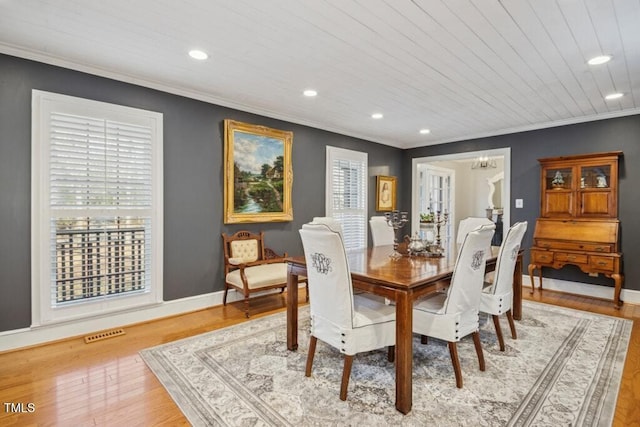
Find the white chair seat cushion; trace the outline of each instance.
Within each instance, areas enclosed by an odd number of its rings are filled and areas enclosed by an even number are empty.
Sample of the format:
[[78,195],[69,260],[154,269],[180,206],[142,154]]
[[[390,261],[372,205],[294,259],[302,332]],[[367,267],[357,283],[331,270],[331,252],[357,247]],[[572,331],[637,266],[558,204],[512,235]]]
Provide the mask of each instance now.
[[495,279],[495,271],[492,271],[485,274],[485,278],[484,279],[485,283],[490,283],[490,284],[494,283]]
[[483,292],[489,294],[493,294],[494,290],[494,284],[493,282],[485,281],[483,284]]
[[336,348],[343,354],[352,355],[357,353],[370,351],[389,346],[395,345],[395,307],[386,305],[375,298],[367,295],[354,295],[354,326],[351,330],[343,328],[333,322],[312,313],[311,320],[311,334],[317,337],[323,337],[322,340]]
[[354,328],[360,327],[372,324],[388,322],[393,322],[395,319],[395,314],[396,310],[395,306],[386,305],[383,301],[379,300],[375,295],[370,295],[360,294],[358,295],[354,295]]
[[[244,269],[248,284],[249,289],[258,289],[279,284],[286,284],[287,278],[287,263],[273,263],[271,264],[267,264],[248,267]],[[229,283],[240,288],[244,287],[240,274],[240,270],[238,269],[227,274],[226,279],[227,283]]]
[[430,296],[414,304],[413,317],[413,331],[420,334],[439,339],[451,342],[457,342],[463,337],[468,335],[478,330],[479,324],[479,314],[477,310],[471,310],[461,313],[444,313],[443,306],[448,296],[444,293],[435,293]]

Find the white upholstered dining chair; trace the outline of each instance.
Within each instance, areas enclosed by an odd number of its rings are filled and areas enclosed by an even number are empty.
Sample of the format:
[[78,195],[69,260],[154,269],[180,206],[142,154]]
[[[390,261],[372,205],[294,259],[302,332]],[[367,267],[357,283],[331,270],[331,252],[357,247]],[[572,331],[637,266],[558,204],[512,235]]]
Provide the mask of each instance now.
[[456,244],[459,245],[463,242],[466,235],[471,231],[481,226],[486,225],[494,224],[491,220],[485,217],[468,217],[460,220],[456,236]]
[[518,338],[512,313],[513,287],[513,276],[519,251],[523,237],[527,229],[527,221],[515,223],[508,231],[505,238],[500,247],[496,264],[496,268],[494,274],[489,277],[491,281],[489,283],[486,278],[480,302],[480,311],[491,315],[493,319],[501,352],[505,350],[505,346],[500,324],[499,316],[505,313],[508,320],[513,340]]
[[372,216],[369,221],[372,238],[372,246],[392,245],[394,242],[394,232],[393,228],[388,225],[387,221],[385,216]]
[[332,229],[326,224],[305,224],[300,231],[305,257],[310,295],[310,307],[311,319],[310,340],[305,373],[308,378],[311,374],[314,356],[318,339],[333,347],[345,355],[342,379],[340,390],[340,400],[346,400],[347,392],[353,357],[357,353],[366,352],[389,346],[388,357],[390,361],[394,361],[395,343],[395,307],[386,305],[376,300],[359,295],[354,295],[346,253],[340,233]]
[[481,227],[467,234],[458,253],[450,285],[445,293],[434,293],[415,303],[413,310],[413,332],[422,335],[424,344],[427,336],[447,341],[456,379],[456,386],[461,389],[463,384],[460,364],[457,351],[457,343],[463,338],[472,334],[481,372],[485,370],[485,364],[479,334],[479,314],[480,296],[482,292],[486,261],[490,244],[495,228],[495,224],[489,224]]

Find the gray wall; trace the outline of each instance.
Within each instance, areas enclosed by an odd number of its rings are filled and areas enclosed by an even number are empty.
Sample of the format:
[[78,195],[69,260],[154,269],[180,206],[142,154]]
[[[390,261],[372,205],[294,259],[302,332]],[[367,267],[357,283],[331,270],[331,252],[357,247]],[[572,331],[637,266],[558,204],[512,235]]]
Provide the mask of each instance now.
[[[530,246],[533,226],[539,211],[539,171],[538,158],[601,151],[624,150],[620,172],[620,198],[619,209],[624,257],[625,288],[640,290],[640,265],[630,262],[639,256],[640,249],[634,244],[640,240],[640,193],[633,185],[640,181],[640,169],[629,166],[640,163],[640,115],[403,151],[379,144],[230,109],[133,85],[0,54],[0,282],[0,332],[27,327],[31,324],[30,241],[31,90],[38,89],[160,112],[164,114],[164,208],[165,232],[164,298],[170,300],[222,290],[222,258],[220,233],[244,229],[265,231],[269,245],[276,250],[298,255],[303,250],[296,230],[314,216],[324,215],[325,159],[326,145],[369,152],[369,193],[375,195],[375,174],[398,176],[398,207],[404,210],[410,209],[411,158],[495,148],[512,147],[511,208],[512,222],[526,220],[531,224],[523,246]],[[223,122],[226,118],[293,131],[293,198],[294,222],[226,226],[222,223],[223,203]],[[546,271],[546,276],[599,284],[612,284],[609,279],[591,278],[570,268],[559,271]],[[525,209],[514,209],[513,202],[517,198],[524,198]],[[375,197],[369,197],[369,215],[375,215]]]
[[[37,89],[160,112],[164,115],[164,299],[170,300],[222,290],[222,257],[221,232],[232,233],[241,229],[265,231],[268,245],[277,251],[301,255],[302,247],[297,230],[314,216],[323,216],[325,211],[325,153],[327,145],[368,152],[370,194],[375,194],[375,174],[398,176],[401,172],[402,150],[320,130],[255,115],[100,77],[0,54],[0,270],[0,332],[27,327],[31,324],[30,223],[31,129],[31,90]],[[293,132],[293,201],[294,221],[283,223],[266,223],[246,225],[223,225],[223,120],[227,118]],[[375,215],[375,197],[369,197],[369,215]],[[401,206],[404,202],[399,194],[398,202]]]
[[[413,149],[405,151],[405,164],[409,164],[413,158],[508,147],[511,147],[511,223],[525,220],[529,222],[529,227],[522,247],[531,247],[534,225],[540,211],[540,168],[537,159],[546,157],[622,150],[623,154],[620,161],[619,192],[619,218],[621,222],[621,249],[623,253],[623,271],[626,279],[623,287],[627,289],[640,290],[640,264],[634,261],[640,257],[640,192],[637,185],[640,180],[640,168],[632,165],[640,165],[640,115],[631,116],[493,137]],[[602,277],[592,278],[572,266],[568,266],[561,270],[544,269],[544,276],[579,282],[613,286],[613,280]],[[524,199],[524,209],[515,209],[514,199]],[[402,176],[402,182],[410,182],[411,178],[410,171],[406,169]],[[408,187],[404,186],[404,200],[410,200],[410,193]],[[525,258],[525,272],[530,259],[527,252]]]

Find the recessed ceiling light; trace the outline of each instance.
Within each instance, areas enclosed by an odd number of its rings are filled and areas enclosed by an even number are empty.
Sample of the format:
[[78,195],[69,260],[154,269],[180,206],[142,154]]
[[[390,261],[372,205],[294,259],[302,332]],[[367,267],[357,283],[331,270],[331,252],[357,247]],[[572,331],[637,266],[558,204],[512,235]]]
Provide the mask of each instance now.
[[430,133],[430,129],[422,129],[418,132],[421,134],[425,135]]
[[588,64],[591,65],[598,65],[603,64],[611,60],[611,56],[609,55],[600,55],[602,56],[597,56],[592,58],[588,60]]
[[317,96],[317,91],[312,89],[307,89],[303,91],[304,96],[310,97],[314,97]]
[[199,60],[204,60],[208,58],[208,54],[203,51],[194,49],[194,50],[189,51],[189,55],[193,58]]
[[381,113],[374,113],[370,116],[374,119],[381,119],[383,118],[383,114]]
[[624,94],[622,93],[613,93],[605,96],[605,99],[608,100],[613,100],[618,99],[624,96]]

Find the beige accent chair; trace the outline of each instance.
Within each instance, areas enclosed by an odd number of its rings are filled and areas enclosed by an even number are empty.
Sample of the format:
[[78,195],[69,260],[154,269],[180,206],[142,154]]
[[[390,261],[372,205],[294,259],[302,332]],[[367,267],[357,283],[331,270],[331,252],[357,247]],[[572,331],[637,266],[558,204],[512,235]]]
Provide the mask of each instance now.
[[345,356],[340,392],[340,400],[346,400],[349,380],[354,354],[388,347],[388,361],[395,361],[395,307],[361,295],[354,295],[346,253],[341,234],[326,224],[316,223],[304,224],[300,232],[304,249],[310,298],[310,314],[311,320],[310,339],[305,373],[307,377],[311,376],[313,361],[318,339],[335,348]]
[[457,349],[457,342],[468,335],[472,334],[481,372],[485,370],[485,363],[479,336],[479,308],[485,269],[490,244],[496,225],[490,224],[470,232],[465,237],[457,257],[450,285],[446,292],[439,292],[431,294],[414,304],[413,313],[413,332],[422,335],[422,342],[426,344],[426,337],[431,337],[442,340],[447,341],[456,379],[456,386],[461,389],[463,384],[460,364]]
[[505,345],[500,325],[499,315],[506,314],[509,323],[513,340],[517,339],[517,335],[514,321],[512,313],[513,287],[513,276],[519,251],[523,237],[527,229],[527,221],[514,224],[508,231],[499,251],[494,274],[486,276],[483,291],[481,295],[480,306],[480,311],[491,315],[493,319],[500,348],[500,351],[505,351]]
[[[249,298],[252,293],[279,288],[284,292],[287,282],[287,264],[284,259],[288,254],[279,255],[271,249],[264,246],[264,232],[254,233],[247,231],[239,231],[230,236],[222,232],[224,255],[225,290],[222,304],[226,305],[229,289],[236,289],[244,295],[245,316],[249,318]],[[299,278],[300,281],[307,280],[303,278]]]

